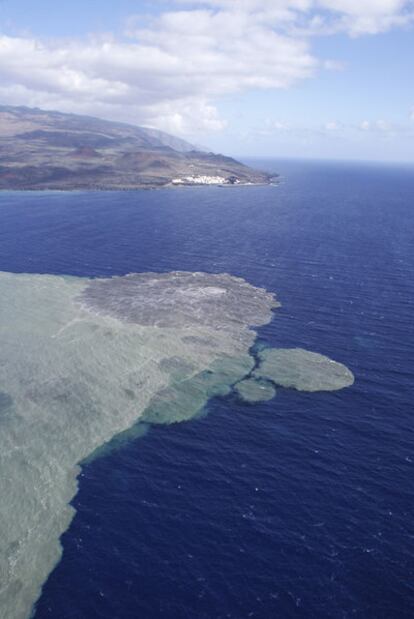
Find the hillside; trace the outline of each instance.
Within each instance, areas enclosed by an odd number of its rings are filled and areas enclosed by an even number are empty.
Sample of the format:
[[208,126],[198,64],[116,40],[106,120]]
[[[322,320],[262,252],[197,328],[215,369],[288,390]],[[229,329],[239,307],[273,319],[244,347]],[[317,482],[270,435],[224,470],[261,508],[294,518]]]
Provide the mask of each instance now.
[[267,183],[270,179],[267,174],[254,170],[231,158],[198,150],[187,142],[160,131],[89,117],[22,107],[0,106],[0,189],[16,190],[21,189],[62,189],[66,190],[85,189],[131,189],[143,187],[158,187],[173,184],[211,184]]

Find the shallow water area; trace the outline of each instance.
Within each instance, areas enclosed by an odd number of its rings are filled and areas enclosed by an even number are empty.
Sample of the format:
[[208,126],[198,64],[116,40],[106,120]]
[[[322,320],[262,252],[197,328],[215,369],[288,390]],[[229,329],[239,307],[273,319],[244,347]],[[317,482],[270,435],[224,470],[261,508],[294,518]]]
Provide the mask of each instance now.
[[270,400],[276,395],[276,389],[268,380],[258,380],[254,378],[248,378],[236,384],[235,389],[242,399],[251,403]]
[[60,556],[59,538],[74,515],[69,503],[76,491],[78,464],[103,445],[141,420],[153,423],[171,423],[190,418],[201,410],[210,396],[228,393],[231,385],[245,375],[252,367],[248,352],[255,336],[248,326],[270,320],[272,307],[276,305],[273,295],[249,285],[239,278],[193,273],[149,274],[102,280],[49,276],[0,273],[0,327],[1,331],[0,372],[1,397],[0,402],[1,449],[0,454],[1,476],[0,616],[9,619],[22,619],[27,617],[44,581]]
[[[249,353],[256,336],[249,326],[269,323],[272,309],[279,307],[273,295],[231,275],[173,272],[162,274],[150,273],[98,280],[56,276],[0,274],[2,345],[0,355],[0,382],[8,391],[1,394],[0,407],[9,414],[2,416],[1,454],[2,484],[0,495],[8,500],[2,504],[0,563],[2,579],[0,594],[0,612],[11,619],[24,619],[39,594],[40,587],[60,555],[59,538],[74,515],[69,503],[75,493],[78,464],[98,452],[116,436],[123,435],[139,421],[146,424],[172,424],[190,419],[199,413],[211,397],[228,395],[235,383],[239,395],[249,402],[269,400],[276,392],[262,377],[275,378],[273,351],[261,352],[260,379],[241,380],[252,372],[256,361]],[[295,374],[294,354],[288,369]],[[298,370],[302,371],[309,356],[305,356]]]
[[253,372],[256,377],[273,381],[278,386],[311,392],[320,391],[334,391],[353,385],[354,377],[351,371],[344,365],[336,362],[325,356],[317,353],[298,348],[292,349],[266,349],[259,352],[260,366]]

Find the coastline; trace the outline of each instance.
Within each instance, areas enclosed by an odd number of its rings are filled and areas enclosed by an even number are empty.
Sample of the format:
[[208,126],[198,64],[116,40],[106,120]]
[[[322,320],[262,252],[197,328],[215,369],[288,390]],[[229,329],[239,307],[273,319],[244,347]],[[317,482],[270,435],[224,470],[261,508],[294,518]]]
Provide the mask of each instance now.
[[241,182],[236,184],[224,183],[189,183],[175,184],[171,182],[164,184],[155,184],[151,185],[143,184],[130,187],[114,186],[78,187],[69,188],[53,187],[24,187],[0,188],[0,195],[5,193],[32,192],[40,193],[55,192],[67,193],[84,192],[113,192],[122,191],[129,192],[145,190],[179,189],[191,187],[216,187],[225,188],[248,187],[276,186],[280,183],[270,179],[268,182]]

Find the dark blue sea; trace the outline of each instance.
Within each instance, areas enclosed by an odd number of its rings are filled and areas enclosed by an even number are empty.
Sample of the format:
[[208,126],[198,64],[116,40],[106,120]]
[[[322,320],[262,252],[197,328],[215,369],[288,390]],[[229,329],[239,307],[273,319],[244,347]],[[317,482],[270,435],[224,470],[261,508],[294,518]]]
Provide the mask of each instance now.
[[144,437],[126,442],[118,449],[82,466],[79,492],[73,502],[78,513],[62,539],[63,558],[46,583],[34,619],[340,619],[410,619],[414,617],[414,322],[414,167],[268,161],[259,164],[282,174],[278,187],[187,188],[153,191],[98,193],[4,193],[0,195],[0,271],[105,276],[134,272],[182,270],[232,273],[276,293],[282,304],[271,323],[258,331],[263,345],[312,349],[345,364],[355,373],[355,385],[340,392],[311,394],[281,389],[271,402],[249,405],[232,395],[210,401],[204,415],[188,423],[153,427]]

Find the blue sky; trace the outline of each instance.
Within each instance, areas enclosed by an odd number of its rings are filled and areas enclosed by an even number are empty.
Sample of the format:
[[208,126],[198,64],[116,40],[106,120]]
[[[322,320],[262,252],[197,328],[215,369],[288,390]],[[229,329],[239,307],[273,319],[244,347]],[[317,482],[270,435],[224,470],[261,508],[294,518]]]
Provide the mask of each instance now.
[[50,1],[0,0],[0,102],[91,114],[161,128],[217,150],[235,155],[342,158],[405,161],[414,160],[414,2],[402,0],[182,0],[143,2],[129,0],[58,3]]

